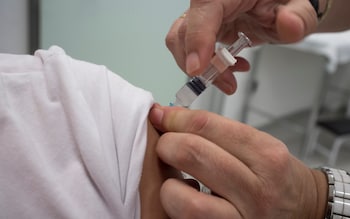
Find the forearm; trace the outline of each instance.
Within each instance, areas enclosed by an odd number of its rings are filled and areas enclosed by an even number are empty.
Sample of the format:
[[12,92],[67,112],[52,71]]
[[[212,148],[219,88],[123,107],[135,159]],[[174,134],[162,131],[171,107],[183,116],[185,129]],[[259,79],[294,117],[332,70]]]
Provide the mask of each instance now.
[[319,0],[319,4],[321,12],[325,7],[326,9],[327,1],[332,1],[330,9],[320,23],[318,27],[317,32],[332,32],[341,31],[345,30],[350,29],[350,1],[348,0]]

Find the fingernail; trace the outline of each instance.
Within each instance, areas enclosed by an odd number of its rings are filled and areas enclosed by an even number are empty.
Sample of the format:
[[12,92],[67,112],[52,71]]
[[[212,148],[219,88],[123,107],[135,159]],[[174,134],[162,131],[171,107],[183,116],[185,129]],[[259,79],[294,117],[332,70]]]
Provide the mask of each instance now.
[[200,63],[198,54],[194,52],[193,52],[189,54],[186,59],[186,72],[190,74],[195,72],[196,71],[200,68]]
[[153,124],[156,125],[160,125],[162,121],[164,113],[162,109],[158,107],[153,107],[151,111],[151,119]]

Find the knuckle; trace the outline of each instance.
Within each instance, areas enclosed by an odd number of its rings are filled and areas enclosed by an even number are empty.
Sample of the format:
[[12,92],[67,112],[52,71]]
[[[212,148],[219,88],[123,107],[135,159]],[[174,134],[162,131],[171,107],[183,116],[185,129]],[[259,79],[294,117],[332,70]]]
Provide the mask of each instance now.
[[200,137],[196,135],[184,133],[165,133],[159,140],[156,149],[159,156],[165,161],[177,167],[177,168],[184,169],[189,166],[193,166],[200,163],[200,157],[202,152],[202,148],[201,141]]
[[210,120],[209,112],[199,110],[195,112],[190,122],[189,130],[188,131],[192,133],[200,133],[205,132],[209,124]]
[[202,199],[192,197],[192,198],[187,200],[186,202],[188,202],[184,205],[185,207],[183,213],[183,218],[187,219],[203,218],[203,215],[206,215],[206,210],[208,209],[206,205],[206,201]]
[[159,139],[157,143],[156,150],[158,153],[162,153],[167,151],[168,145],[176,140],[176,137],[173,132],[167,132],[163,134],[162,134]]
[[269,157],[268,158],[273,168],[280,171],[284,171],[287,167],[289,163],[290,159],[290,154],[288,149],[282,142],[278,141],[272,146],[273,150]]
[[166,46],[169,50],[173,50],[175,48],[176,40],[176,34],[174,32],[170,32],[166,35],[165,42]]
[[[186,22],[184,22],[176,29],[174,29],[169,32],[168,33],[165,38],[165,43],[167,48],[172,51],[176,49],[178,47],[179,50],[181,45],[182,46],[184,45],[180,44],[184,41],[186,34],[187,26]],[[186,48],[182,48],[183,50]]]
[[174,159],[180,164],[178,165],[185,166],[194,165],[199,162],[198,161],[198,157],[201,153],[201,149],[200,151],[201,146],[199,145],[197,140],[197,136],[185,137],[189,135],[185,134],[185,135],[181,142],[178,147],[178,149],[174,155]]
[[178,30],[178,34],[177,32],[178,35],[179,40],[180,39],[184,39],[186,34],[187,27],[187,23],[186,22],[182,23],[182,26],[181,24]]
[[[257,152],[262,156],[260,157],[264,157],[264,164],[269,168],[272,170],[284,171],[288,166],[290,159],[290,153],[286,145],[281,141],[277,139],[270,136],[266,133],[261,132],[253,137],[254,138],[256,142],[261,142],[257,144],[264,145],[264,147],[259,147],[259,151]],[[260,139],[266,139],[264,140],[258,140]]]

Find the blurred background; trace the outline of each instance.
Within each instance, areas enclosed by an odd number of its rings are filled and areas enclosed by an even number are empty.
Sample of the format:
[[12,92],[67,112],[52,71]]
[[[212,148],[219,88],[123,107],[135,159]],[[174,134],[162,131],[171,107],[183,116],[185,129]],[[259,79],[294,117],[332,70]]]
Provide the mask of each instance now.
[[[268,45],[244,50],[240,55],[248,59],[252,65],[251,72],[235,73],[238,83],[238,90],[233,96],[226,96],[213,87],[209,88],[195,102],[191,108],[209,110],[229,118],[247,123],[271,134],[285,142],[292,153],[310,166],[330,165],[350,170],[350,134],[350,122],[346,123],[349,117],[350,57],[350,33],[348,31],[335,34],[315,34],[296,44],[284,46],[280,45]],[[152,92],[156,101],[166,106],[174,100],[176,92],[188,79],[178,67],[165,45],[165,37],[173,21],[185,11],[189,4],[189,0],[151,0],[147,1],[137,0],[44,0],[0,0],[0,53],[31,54],[37,49],[47,49],[52,45],[58,45],[74,58],[104,65],[133,84]],[[341,120],[341,128],[335,131],[322,127],[321,120]]]

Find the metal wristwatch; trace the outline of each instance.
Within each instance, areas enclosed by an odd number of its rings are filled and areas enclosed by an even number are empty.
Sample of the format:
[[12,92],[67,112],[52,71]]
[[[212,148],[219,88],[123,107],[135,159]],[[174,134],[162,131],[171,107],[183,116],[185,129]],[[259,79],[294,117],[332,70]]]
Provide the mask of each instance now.
[[328,167],[322,167],[321,170],[326,174],[328,181],[328,203],[326,211],[325,219],[350,219],[350,174],[344,170],[336,169]]

